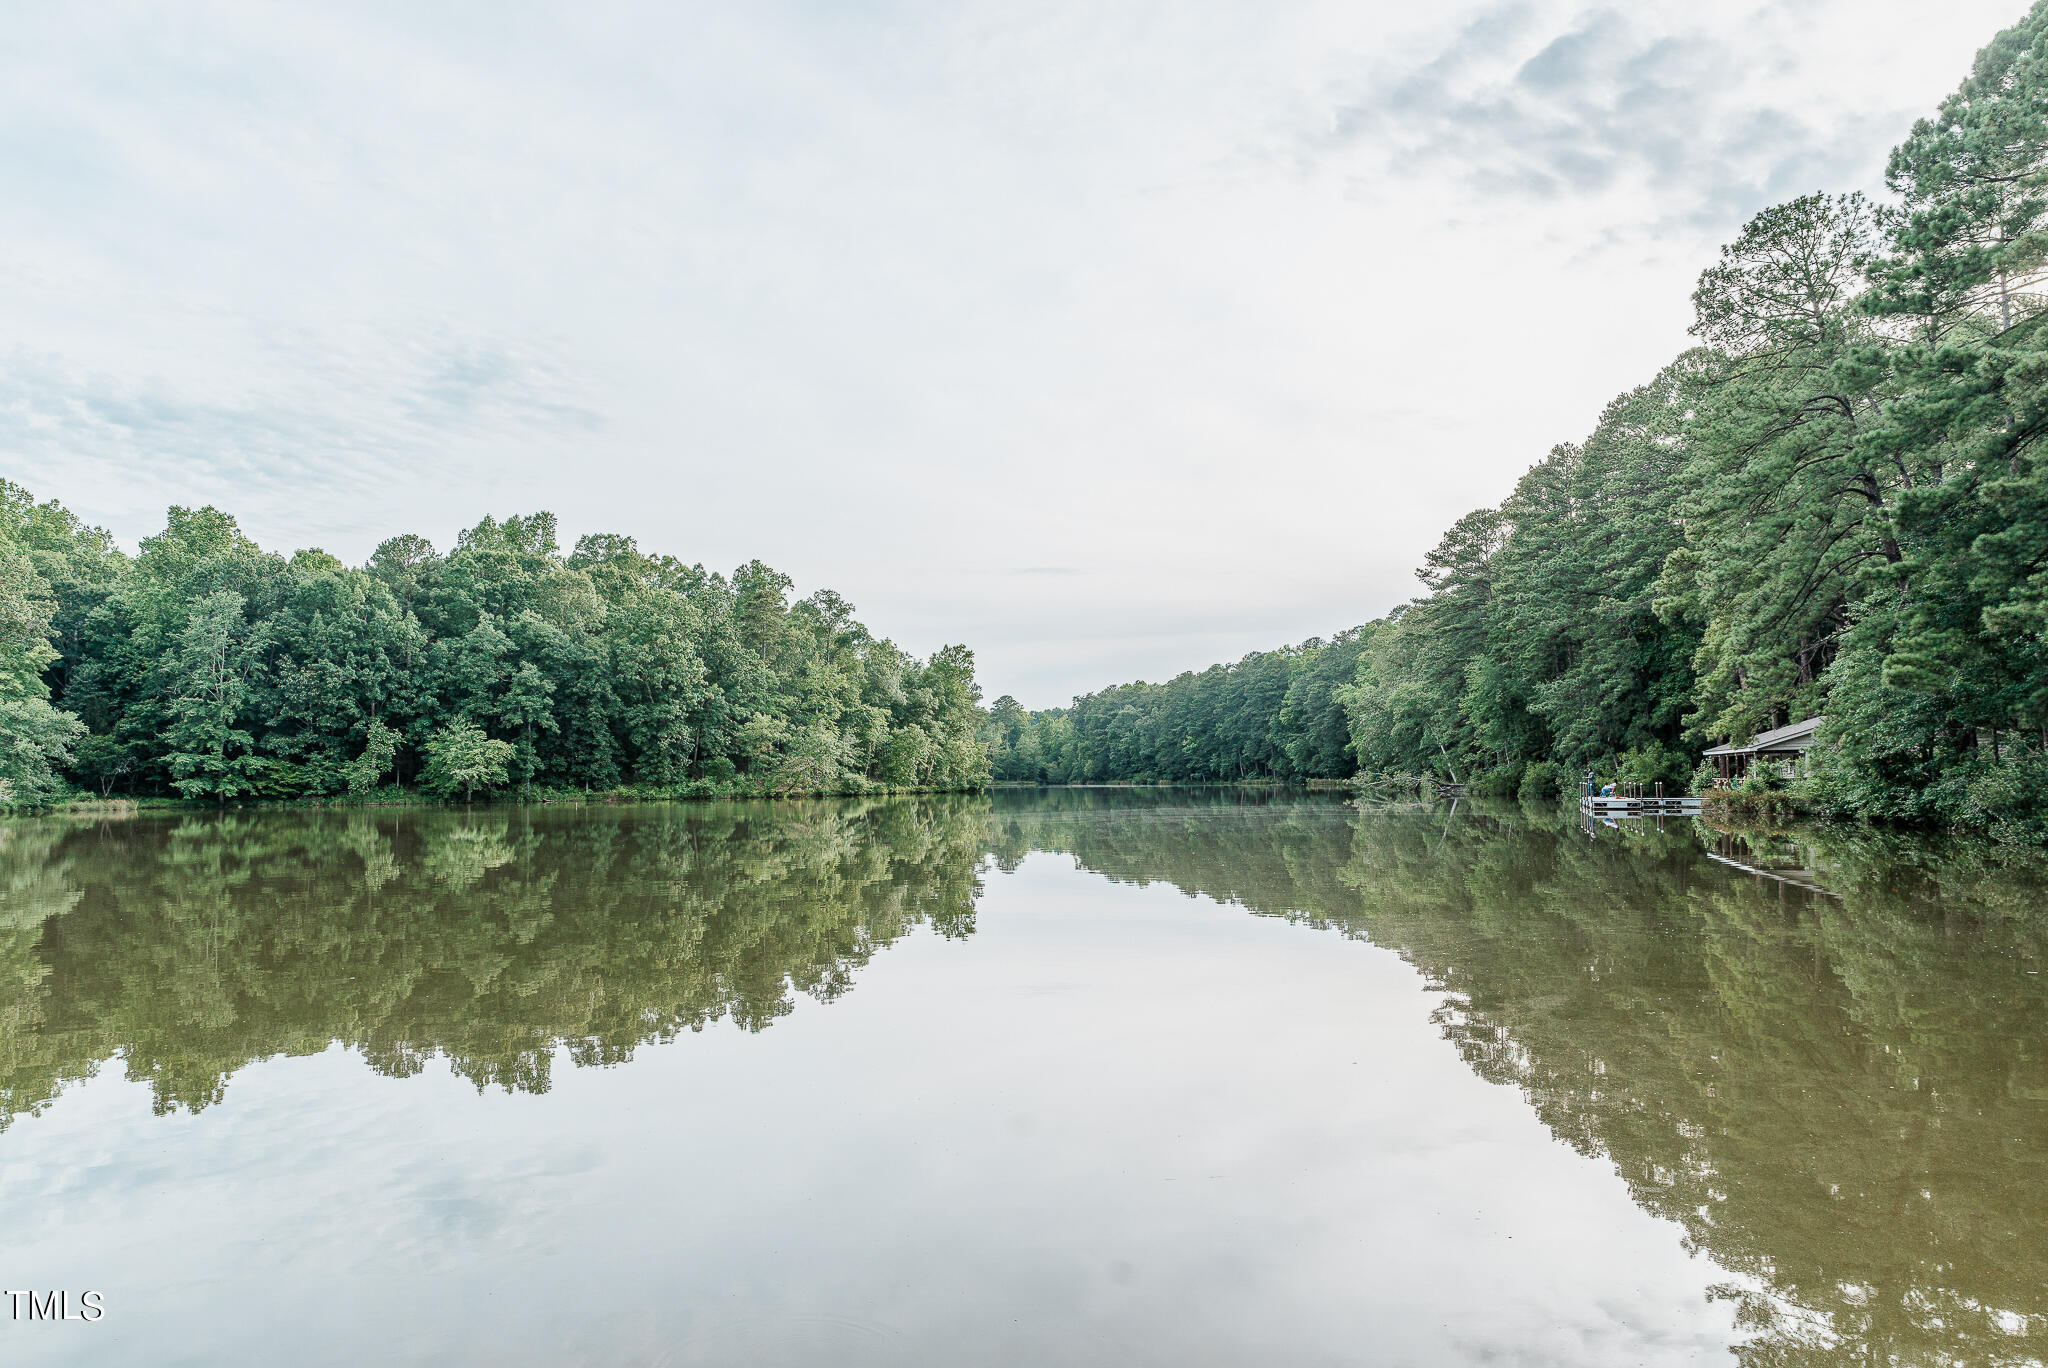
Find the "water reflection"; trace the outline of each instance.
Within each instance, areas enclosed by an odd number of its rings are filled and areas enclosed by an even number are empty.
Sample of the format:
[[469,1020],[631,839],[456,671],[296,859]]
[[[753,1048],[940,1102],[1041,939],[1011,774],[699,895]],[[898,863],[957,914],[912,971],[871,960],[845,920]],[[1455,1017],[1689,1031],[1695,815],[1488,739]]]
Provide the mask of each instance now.
[[[1681,1225],[1690,1244],[1736,1275],[1725,1287],[1752,1338],[1738,1353],[1744,1363],[2025,1364],[2048,1357],[2048,907],[2039,859],[1986,847],[1849,833],[1799,844],[1771,835],[1643,823],[1580,840],[1568,820],[1501,807],[1447,823],[1434,813],[1380,811],[1337,825],[1285,810],[1127,823],[1025,811],[998,825],[1008,845],[1069,850],[1083,866],[1122,880],[1161,879],[1259,911],[1310,920],[1397,951],[1445,995],[1437,1020],[1470,1066],[1486,1078],[1518,1087],[1561,1142],[1611,1160],[1640,1206]],[[1799,888],[1786,868],[1833,886]]]
[[1583,830],[1575,815],[1482,804],[1457,811],[1379,810],[1266,790],[1061,790],[966,799],[616,809],[246,815],[106,823],[17,822],[0,848],[0,1125],[42,1107],[113,1059],[150,1085],[158,1111],[207,1108],[249,1062],[349,1044],[379,1073],[411,1076],[438,1054],[478,1086],[544,1092],[555,1060],[595,1066],[721,1019],[760,1031],[802,996],[836,998],[875,953],[919,925],[967,937],[986,875],[1046,850],[1114,882],[1171,886],[1382,945],[1417,967],[1437,994],[1436,1023],[1470,1070],[1519,1091],[1559,1142],[1612,1163],[1640,1207],[1673,1222],[1729,1275],[1720,1294],[1738,1305],[1745,1363],[2023,1364],[2048,1359],[2048,908],[2039,860],[1988,847],[1852,834],[1794,840],[1675,822]]
[[920,924],[954,937],[972,932],[982,825],[966,799],[678,807],[228,815],[118,822],[77,829],[49,821],[12,827],[0,866],[0,982],[9,994],[0,1021],[0,1127],[119,1055],[130,1076],[148,1079],[159,1112],[218,1103],[233,1073],[252,1061],[349,1045],[381,1074],[411,1076],[438,1054],[477,1085],[543,1093],[559,1051],[577,1065],[620,1063],[638,1046],[725,1018],[756,1031],[790,1010],[793,993],[832,999],[875,952]]

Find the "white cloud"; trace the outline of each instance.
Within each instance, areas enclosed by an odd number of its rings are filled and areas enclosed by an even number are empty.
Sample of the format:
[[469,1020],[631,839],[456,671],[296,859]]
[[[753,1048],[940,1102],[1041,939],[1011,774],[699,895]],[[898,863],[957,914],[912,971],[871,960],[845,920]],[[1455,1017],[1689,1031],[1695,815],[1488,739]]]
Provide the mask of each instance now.
[[1355,152],[1370,166],[1460,182],[1475,196],[1492,202],[1625,200],[1630,212],[1612,214],[1618,233],[1717,233],[1770,203],[1820,187],[1874,187],[1883,152],[1918,109],[1874,107],[1834,88],[1835,74],[1801,56],[1801,41],[1813,27],[1813,6],[1768,8],[1733,26],[1691,10],[1599,8],[1545,21],[1524,0],[1513,0],[1479,12],[1431,53],[1386,57],[1332,91],[1318,128],[1304,134],[1301,151],[1311,160]]

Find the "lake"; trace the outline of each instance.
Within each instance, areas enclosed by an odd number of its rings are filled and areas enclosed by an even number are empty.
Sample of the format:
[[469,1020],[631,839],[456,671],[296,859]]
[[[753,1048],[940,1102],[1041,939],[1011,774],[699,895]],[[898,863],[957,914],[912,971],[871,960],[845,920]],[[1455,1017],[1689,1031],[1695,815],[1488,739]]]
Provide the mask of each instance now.
[[[965,797],[571,808],[386,809],[7,820],[0,830],[0,1358],[11,1364],[1866,1364],[2015,1364],[2048,1362],[2048,890],[2038,854],[1849,831],[1791,840],[1673,820],[1632,829],[1514,805],[1371,809],[1339,797],[1262,790],[1054,789]],[[73,1320],[28,1318],[52,1290]]]

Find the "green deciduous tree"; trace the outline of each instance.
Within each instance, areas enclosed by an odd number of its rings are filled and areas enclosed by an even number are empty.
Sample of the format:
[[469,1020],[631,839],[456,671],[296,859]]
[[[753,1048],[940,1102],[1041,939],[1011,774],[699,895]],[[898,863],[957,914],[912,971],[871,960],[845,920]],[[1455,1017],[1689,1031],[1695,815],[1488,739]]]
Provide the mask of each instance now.
[[264,769],[249,731],[240,724],[249,692],[246,677],[250,655],[243,596],[230,590],[219,590],[195,603],[171,654],[163,663],[162,674],[170,723],[165,732],[166,760],[175,787],[183,797],[225,800],[251,792]]
[[71,761],[73,751],[85,737],[85,728],[72,714],[58,710],[41,698],[0,699],[0,781],[5,783],[5,793],[0,795],[0,806],[41,805],[60,795],[65,788],[60,771]]
[[398,747],[398,734],[379,720],[373,719],[368,727],[362,753],[346,767],[348,790],[352,795],[361,796],[373,790],[392,766]]
[[481,728],[465,719],[458,719],[440,728],[426,746],[426,762],[421,783],[429,791],[451,796],[459,790],[468,802],[478,787],[488,790],[504,785],[515,750],[510,743],[490,738]]

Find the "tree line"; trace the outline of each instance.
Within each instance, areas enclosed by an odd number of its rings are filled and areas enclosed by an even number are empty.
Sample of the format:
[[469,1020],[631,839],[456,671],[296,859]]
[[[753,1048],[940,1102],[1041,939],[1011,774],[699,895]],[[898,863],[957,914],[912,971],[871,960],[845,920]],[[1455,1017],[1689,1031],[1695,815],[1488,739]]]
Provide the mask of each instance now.
[[[1826,813],[1984,829],[2029,839],[2048,826],[2048,589],[2048,193],[2048,2],[1982,49],[1967,80],[1891,152],[1882,204],[1858,194],[1810,194],[1759,212],[1697,282],[1693,345],[1648,382],[1615,398],[1585,440],[1554,447],[1499,505],[1460,518],[1417,571],[1427,592],[1347,640],[1357,663],[1333,696],[1345,712],[1347,753],[1329,764],[1373,774],[1429,774],[1500,791],[1548,793],[1588,766],[1624,778],[1686,783],[1706,746],[1824,715],[1805,796]],[[1124,685],[1000,729],[996,774],[1144,780],[1306,775],[1269,681],[1278,666],[1254,656],[1164,685]]]
[[1162,686],[1136,681],[1077,698],[1070,707],[1029,713],[1011,696],[1000,697],[989,709],[988,738],[994,779],[1011,782],[1078,783],[1108,781],[1191,782],[1348,777],[1353,771],[1345,710],[1339,694],[1349,685],[1368,629],[1353,629],[1325,642],[1317,639],[1180,675]]
[[418,535],[392,537],[355,568],[320,550],[266,553],[219,509],[180,509],[131,556],[57,504],[0,481],[0,805],[46,802],[76,785],[103,795],[175,795],[203,801],[369,796],[398,789],[469,798],[481,792],[630,791],[652,796],[976,788],[988,777],[972,653],[954,645],[919,661],[860,625],[851,604],[829,590],[791,601],[792,580],[755,560],[724,577],[605,533],[583,537],[564,555],[551,513],[482,520],[444,554]]

